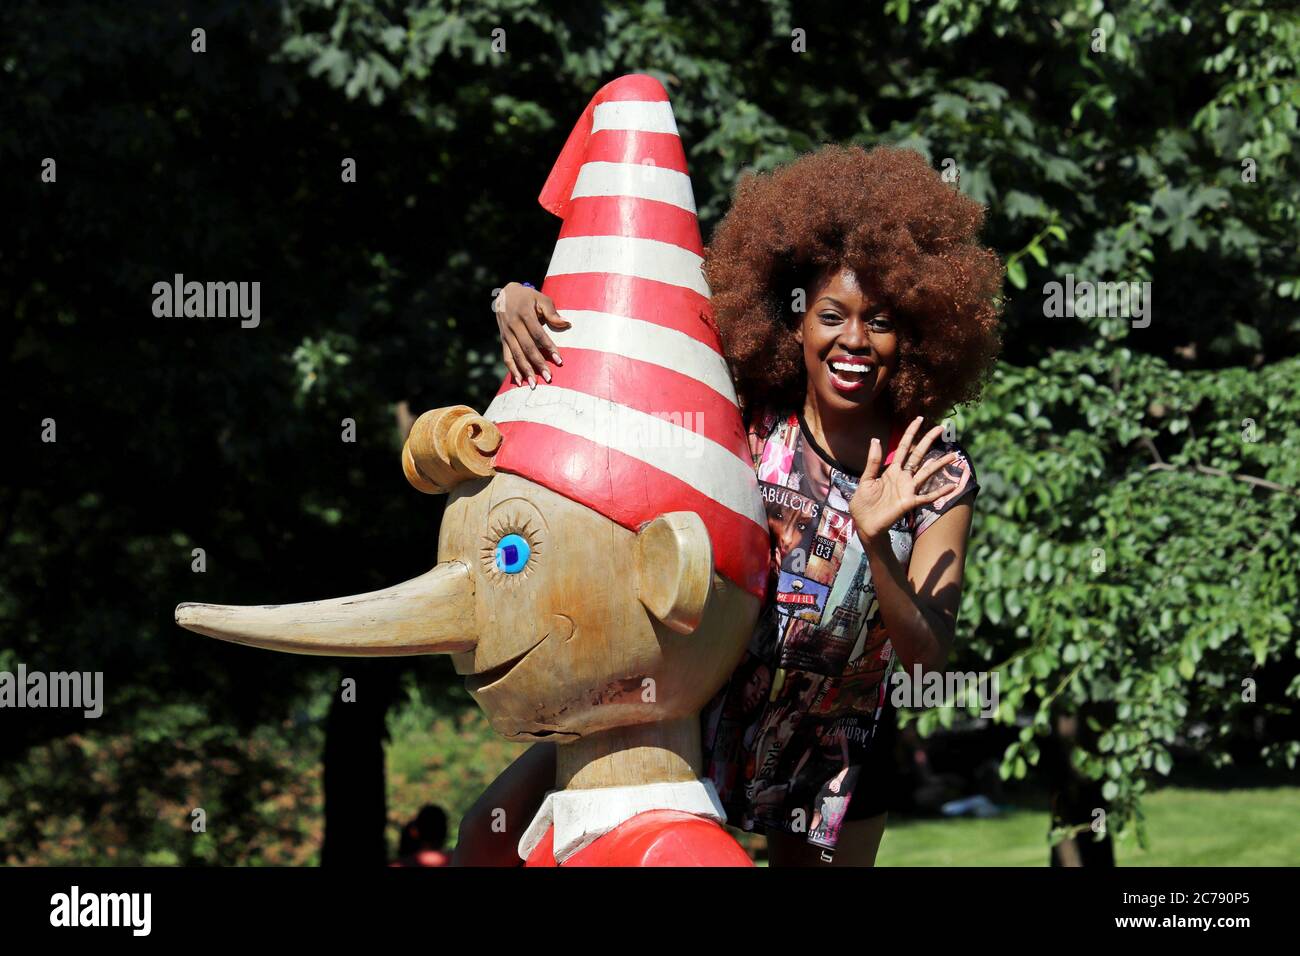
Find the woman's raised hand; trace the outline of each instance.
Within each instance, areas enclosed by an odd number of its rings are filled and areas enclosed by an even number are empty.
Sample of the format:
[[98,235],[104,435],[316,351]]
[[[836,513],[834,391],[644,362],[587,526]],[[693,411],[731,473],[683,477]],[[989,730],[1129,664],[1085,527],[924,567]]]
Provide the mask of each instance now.
[[493,310],[498,324],[503,350],[504,361],[515,383],[520,385],[525,381],[534,388],[538,377],[550,382],[547,358],[559,365],[563,364],[559,353],[546,331],[547,327],[559,331],[569,328],[571,323],[559,316],[551,298],[536,290],[512,281],[504,287],[493,302]]
[[923,420],[918,416],[910,425],[900,440],[892,462],[881,471],[881,462],[884,456],[879,439],[872,438],[867,464],[849,506],[851,516],[860,535],[867,541],[873,541],[887,535],[890,528],[904,515],[916,507],[933,502],[954,490],[957,485],[949,483],[927,494],[917,493],[933,475],[958,457],[955,451],[921,465],[932,444],[943,430],[941,425],[934,426],[914,448],[913,443]]

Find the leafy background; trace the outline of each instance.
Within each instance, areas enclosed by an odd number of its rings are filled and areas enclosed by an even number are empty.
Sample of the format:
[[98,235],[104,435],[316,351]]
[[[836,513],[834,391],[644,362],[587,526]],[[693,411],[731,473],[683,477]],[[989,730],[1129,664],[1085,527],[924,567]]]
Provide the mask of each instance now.
[[[431,798],[457,816],[517,750],[490,737],[445,661],[342,662],[268,654],[194,638],[171,624],[178,600],[283,602],[361,591],[421,573],[434,559],[439,503],[410,492],[397,466],[400,402],[414,411],[464,401],[482,408],[502,374],[488,307],[494,286],[542,274],[557,230],[534,197],[576,114],[600,85],[625,71],[649,71],[667,84],[687,149],[706,237],[744,170],[769,168],[823,142],[901,143],[960,170],[958,187],[989,206],[988,240],[1008,259],[1006,353],[984,401],[951,417],[983,480],[954,667],[997,670],[1011,742],[1001,764],[1007,780],[1032,779],[1063,716],[1077,719],[1070,773],[1101,793],[1112,834],[1141,836],[1143,796],[1184,762],[1205,765],[1227,780],[1251,767],[1275,767],[1295,786],[1300,461],[1300,270],[1296,257],[1299,15],[1289,3],[1140,0],[894,0],[853,10],[822,2],[569,3],[301,0],[112,6],[15,0],[0,8],[0,186],[7,215],[0,274],[8,462],[0,478],[0,669],[103,670],[109,701],[97,722],[70,712],[0,712],[0,859],[16,862],[273,864],[384,858],[398,823]],[[151,286],[173,276],[263,282],[262,326],[153,318]],[[1064,278],[1152,283],[1152,320],[1045,318],[1042,288]],[[952,709],[917,714],[923,733],[962,717]],[[358,704],[338,705],[341,678],[358,680]],[[57,183],[39,181],[44,157],[57,160]],[[344,157],[357,160],[357,183],[340,182]],[[357,442],[339,441],[343,418],[356,420]],[[194,807],[208,813],[207,833],[190,830]],[[40,441],[45,418],[57,422],[57,443]],[[206,53],[191,51],[193,29],[206,30]],[[208,570],[192,573],[192,549],[202,547]]]

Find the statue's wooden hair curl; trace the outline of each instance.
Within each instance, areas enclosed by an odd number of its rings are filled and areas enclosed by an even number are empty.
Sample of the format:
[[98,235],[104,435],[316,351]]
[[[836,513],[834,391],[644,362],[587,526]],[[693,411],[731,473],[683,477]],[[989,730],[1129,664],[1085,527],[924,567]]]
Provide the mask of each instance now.
[[501,445],[502,437],[496,426],[468,406],[459,405],[436,409],[424,413],[416,420],[404,445],[402,455],[403,470],[409,482],[417,489],[428,494],[446,494],[463,481],[494,474],[493,457]]

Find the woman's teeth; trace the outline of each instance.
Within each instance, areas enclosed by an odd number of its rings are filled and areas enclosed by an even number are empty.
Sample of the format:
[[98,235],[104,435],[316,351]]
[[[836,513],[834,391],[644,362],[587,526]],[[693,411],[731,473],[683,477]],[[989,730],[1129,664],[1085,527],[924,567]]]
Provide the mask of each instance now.
[[866,385],[871,366],[862,364],[839,362],[831,362],[830,367],[830,378],[833,385],[838,389],[846,391],[856,390]]

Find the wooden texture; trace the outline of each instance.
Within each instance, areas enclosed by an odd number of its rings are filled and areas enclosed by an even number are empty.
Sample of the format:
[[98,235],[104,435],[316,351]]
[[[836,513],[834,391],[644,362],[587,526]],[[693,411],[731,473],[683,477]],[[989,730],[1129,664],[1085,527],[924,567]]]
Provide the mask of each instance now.
[[[439,548],[439,559],[465,563],[475,578],[475,649],[452,658],[470,690],[499,733],[516,740],[545,739],[567,742],[610,730],[693,718],[725,680],[741,655],[757,615],[758,600],[714,572],[700,549],[706,540],[690,518],[667,516],[636,533],[580,504],[518,476],[498,473],[495,477],[467,482],[453,490],[444,515]],[[525,571],[506,575],[493,564],[495,542],[509,532],[523,535],[533,551]],[[681,633],[684,621],[699,619],[691,633]],[[698,752],[684,757],[689,765],[698,765]],[[676,626],[664,622],[657,613],[670,617]]]
[[[453,485],[441,527],[438,567],[420,577],[379,592],[305,604],[253,607],[182,604],[176,612],[183,627],[220,639],[294,653],[359,656],[450,653],[469,690],[500,734],[515,741],[550,740],[563,744],[558,765],[559,786],[592,787],[693,779],[700,773],[698,712],[728,677],[744,650],[758,613],[759,599],[714,571],[708,533],[698,515],[684,511],[662,515],[634,532],[597,512],[516,474],[491,474],[492,433],[464,406],[427,413],[418,420],[402,457],[408,476],[416,469],[414,484]],[[529,542],[530,556],[523,570],[509,575],[495,564],[496,545],[506,534],[518,534]],[[465,479],[477,469],[490,474]]]
[[689,634],[699,626],[712,585],[713,571],[712,552],[708,532],[699,516],[691,512],[674,512],[657,518],[639,533],[637,539],[637,575],[640,600],[665,625],[680,633]]
[[473,581],[465,565],[449,561],[414,579],[386,589],[341,598],[296,604],[240,607],[193,603],[179,604],[175,616],[177,623],[189,630],[226,641],[292,653],[335,656],[404,656],[462,651],[473,646],[471,608]]
[[501,445],[501,434],[495,425],[465,405],[442,408],[424,413],[413,423],[403,449],[403,470],[409,482],[419,490],[431,494],[445,493],[464,479],[489,476],[493,472],[492,457]]

